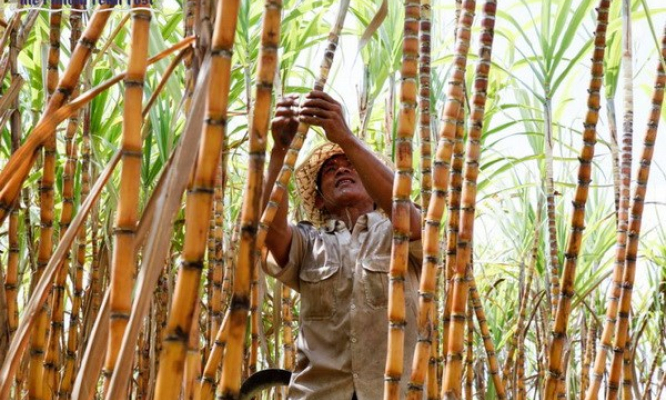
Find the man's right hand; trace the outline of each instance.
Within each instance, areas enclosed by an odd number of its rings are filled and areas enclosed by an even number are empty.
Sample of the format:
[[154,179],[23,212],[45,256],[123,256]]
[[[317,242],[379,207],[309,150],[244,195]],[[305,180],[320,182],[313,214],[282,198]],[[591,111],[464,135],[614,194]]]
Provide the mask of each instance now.
[[297,107],[298,95],[289,95],[279,99],[276,106],[274,117],[271,123],[271,130],[274,143],[274,148],[285,151],[287,150],[297,131],[298,125],[299,124],[295,107]]

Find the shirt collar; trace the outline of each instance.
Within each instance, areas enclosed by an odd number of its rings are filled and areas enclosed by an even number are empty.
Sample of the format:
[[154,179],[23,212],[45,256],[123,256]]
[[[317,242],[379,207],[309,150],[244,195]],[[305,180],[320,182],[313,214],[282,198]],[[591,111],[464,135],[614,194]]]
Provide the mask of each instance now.
[[[374,209],[374,211],[361,215],[357,221],[355,225],[360,227],[365,224],[364,229],[369,229],[373,227],[385,217],[378,211]],[[330,233],[337,231],[341,231],[347,228],[344,222],[339,220],[334,219],[330,219],[325,221],[323,228],[325,232]]]

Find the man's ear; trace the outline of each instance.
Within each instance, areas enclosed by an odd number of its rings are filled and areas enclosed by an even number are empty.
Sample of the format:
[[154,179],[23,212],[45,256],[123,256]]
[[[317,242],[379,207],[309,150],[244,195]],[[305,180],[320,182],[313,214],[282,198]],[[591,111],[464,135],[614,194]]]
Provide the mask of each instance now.
[[317,190],[315,193],[315,200],[314,205],[316,209],[321,210],[324,208],[324,201],[321,195]]

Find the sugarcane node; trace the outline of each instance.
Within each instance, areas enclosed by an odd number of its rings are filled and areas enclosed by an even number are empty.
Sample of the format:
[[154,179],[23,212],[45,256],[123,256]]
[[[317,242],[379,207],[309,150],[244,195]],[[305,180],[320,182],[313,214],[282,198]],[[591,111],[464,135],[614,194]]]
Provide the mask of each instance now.
[[210,195],[214,194],[214,188],[210,187],[197,186],[187,190],[188,194],[192,194],[193,195],[201,193]]
[[228,59],[231,59],[233,55],[233,51],[232,49],[218,48],[212,48],[211,51],[211,56],[214,57],[220,57]]
[[152,18],[152,13],[146,10],[135,10],[133,13],[131,18],[134,20],[138,19],[146,21],[150,21]]
[[181,261],[181,268],[185,270],[192,270],[199,271],[203,270],[204,265],[202,260],[190,261],[185,260]]
[[130,314],[127,312],[111,312],[109,315],[110,320],[129,320],[130,318]]

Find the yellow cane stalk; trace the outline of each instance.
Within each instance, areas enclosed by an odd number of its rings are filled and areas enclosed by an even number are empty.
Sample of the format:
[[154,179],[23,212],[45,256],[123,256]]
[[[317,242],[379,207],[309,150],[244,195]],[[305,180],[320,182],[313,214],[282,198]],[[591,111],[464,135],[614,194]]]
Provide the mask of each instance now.
[[250,294],[252,269],[256,267],[256,238],[261,209],[261,201],[266,144],[266,137],[270,122],[273,82],[278,61],[277,52],[280,34],[282,0],[266,0],[262,30],[260,55],[255,96],[255,105],[252,115],[251,131],[249,147],[249,167],[241,218],[241,232],[237,266],[234,275],[233,293],[229,310],[229,333],[228,344],[224,358],[220,388],[223,398],[236,398],[240,389],[241,371],[247,315],[251,304]]
[[122,164],[120,180],[118,208],[114,225],[114,242],[110,281],[110,315],[109,334],[106,357],[103,371],[105,392],[108,387],[110,377],[114,370],[131,309],[133,278],[137,264],[134,242],[136,227],[139,217],[139,205],[140,183],[137,177],[141,175],[142,149],[142,140],[141,135],[143,88],[148,58],[148,39],[151,17],[151,13],[146,10],[133,10],[131,31],[132,43],[125,80],[125,89],[123,115]]
[[573,211],[571,218],[571,231],[568,239],[560,289],[560,295],[549,348],[549,361],[545,392],[545,400],[553,400],[557,394],[559,382],[564,379],[563,352],[572,298],[574,294],[574,281],[577,258],[583,236],[585,209],[591,177],[591,166],[596,138],[596,128],[600,99],[600,90],[603,78],[603,62],[606,44],[606,33],[610,0],[600,0],[597,10],[598,16],[594,44],[594,53],[592,61],[591,78],[588,91],[588,109],[584,125],[583,146],[579,157],[578,182],[574,196]]
[[[402,67],[401,72],[400,101],[401,101],[395,142],[396,166],[393,188],[393,209],[392,213],[393,235],[389,275],[388,330],[388,340],[385,373],[384,400],[396,399],[400,398],[400,383],[404,367],[404,339],[406,322],[405,283],[409,254],[409,243],[411,235],[411,191],[413,174],[412,169],[413,138],[414,134],[417,103],[418,49],[419,44],[418,35],[420,12],[419,0],[407,0],[405,6]],[[430,348],[424,356],[424,361],[428,360]]]
[[206,244],[207,231],[210,218],[215,177],[226,134],[227,110],[229,95],[231,68],[232,64],[231,60],[239,6],[239,0],[225,0],[218,7],[214,35],[212,45],[210,79],[206,100],[206,113],[198,160],[195,167],[192,182],[187,197],[185,215],[185,241],[183,246],[182,259],[167,324],[156,385],[155,396],[160,399],[176,399],[180,394],[178,390],[173,390],[173,382],[181,382],[188,338],[190,333],[195,305],[198,301],[198,292]]
[[[471,264],[476,195],[476,183],[478,174],[481,149],[480,142],[485,111],[486,94],[494,34],[494,29],[496,6],[496,0],[487,0],[483,7],[482,30],[480,39],[479,58],[476,68],[474,91],[470,113],[469,128],[461,203],[460,229],[457,248],[456,263],[454,274],[451,312],[452,324],[449,334],[447,365],[442,393],[445,399],[461,397],[462,356],[465,308],[467,302],[468,286],[465,278],[467,267]],[[500,385],[496,387],[498,398],[503,398],[503,390]],[[462,17],[469,11],[464,7]],[[473,280],[473,268],[469,275]]]
[[466,348],[465,359],[465,399],[473,400],[473,386],[474,372],[473,368],[474,360],[474,351],[473,353],[474,338],[473,309],[471,297],[468,301],[466,317],[466,335],[464,344]]
[[428,209],[432,188],[432,155],[431,122],[430,86],[431,80],[430,60],[431,56],[431,7],[430,0],[421,0],[419,31],[419,103],[420,116],[419,123],[419,128],[421,143],[421,170],[422,174],[421,193],[421,205],[424,219]]
[[[587,399],[594,399],[598,394],[606,369],[606,362],[616,325],[618,305],[622,283],[622,276],[625,262],[628,222],[628,209],[630,201],[631,166],[632,162],[633,112],[627,109],[623,126],[623,132],[620,170],[619,195],[617,211],[616,247],[611,290],[608,294],[605,320],[595,361],[591,384],[588,392]],[[631,60],[625,61],[624,54],[631,51],[627,36],[631,36],[630,23],[623,18],[623,38],[624,46],[622,67],[625,83],[625,102],[627,106],[633,107],[631,84],[626,81],[633,79]],[[623,0],[623,9],[625,17],[629,11]]]
[[[59,345],[62,333],[62,313],[58,312],[61,306],[57,303],[60,291],[64,290],[64,286],[55,284],[51,308],[55,310],[52,315],[51,329],[46,328],[47,321],[46,310],[41,311],[39,326],[36,331],[42,336],[33,336],[31,346],[30,385],[29,389],[30,395],[39,398],[49,399],[57,392],[56,381],[56,376],[59,360]],[[54,193],[56,153],[56,133],[54,129],[45,143],[43,155],[43,172],[40,187],[40,220],[41,226],[39,248],[37,280],[41,275],[53,251],[53,233]],[[49,33],[49,49],[47,65],[47,91],[49,99],[54,93],[58,80],[58,67],[60,55],[60,47],[61,3],[53,2],[51,6]],[[50,340],[44,342],[47,338],[42,334],[50,332]],[[48,345],[44,355],[44,344]],[[43,367],[39,365],[43,356]]]
[[[424,254],[422,272],[419,291],[420,295],[417,327],[419,339],[416,346],[410,382],[409,398],[414,399],[419,397],[423,389],[423,384],[425,376],[426,362],[429,356],[432,337],[429,326],[432,322],[428,321],[433,303],[436,281],[435,277],[437,265],[439,261],[439,234],[449,183],[449,172],[454,140],[458,126],[458,120],[462,108],[464,95],[463,84],[471,33],[471,26],[474,18],[475,0],[465,0],[463,15],[458,20],[454,63],[453,70],[448,82],[446,102],[442,114],[443,125],[439,132],[439,139],[435,155],[432,174],[433,178],[431,196],[424,226],[423,238]],[[443,337],[443,342],[446,346],[447,337]],[[442,335],[446,335],[446,326]]]
[[661,56],[658,63],[657,75],[652,98],[652,105],[646,132],[644,136],[640,167],[636,176],[636,185],[633,193],[629,216],[629,231],[627,243],[625,262],[622,280],[623,283],[619,301],[618,319],[613,344],[614,351],[607,386],[606,399],[615,399],[617,392],[622,368],[623,355],[627,341],[632,292],[636,273],[636,263],[644,202],[657,133],[663,101],[666,79],[663,64],[666,59],[666,28],[662,40]]

